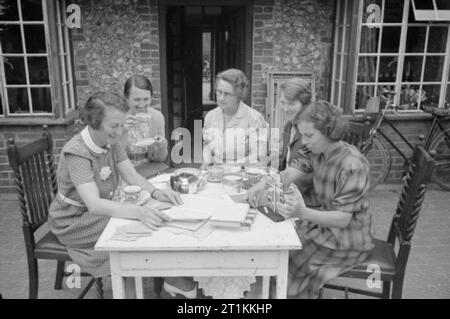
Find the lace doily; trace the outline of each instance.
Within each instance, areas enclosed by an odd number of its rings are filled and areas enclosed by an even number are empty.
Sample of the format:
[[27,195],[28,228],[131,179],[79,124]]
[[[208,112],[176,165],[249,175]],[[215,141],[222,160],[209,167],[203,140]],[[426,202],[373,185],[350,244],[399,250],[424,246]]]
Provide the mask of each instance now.
[[211,296],[215,299],[236,299],[243,298],[246,291],[250,291],[251,285],[256,282],[256,278],[252,276],[238,276],[234,277],[194,277],[194,280],[198,282],[198,288],[203,289],[203,293],[207,296]]

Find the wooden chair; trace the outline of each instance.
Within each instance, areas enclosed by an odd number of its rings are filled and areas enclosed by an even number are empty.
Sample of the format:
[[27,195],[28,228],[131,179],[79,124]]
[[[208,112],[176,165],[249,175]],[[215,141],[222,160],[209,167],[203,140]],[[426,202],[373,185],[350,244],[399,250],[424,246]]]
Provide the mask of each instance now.
[[[52,150],[53,146],[52,139],[47,126],[44,126],[44,132],[42,138],[18,147],[13,139],[9,139],[7,151],[10,165],[14,173],[17,194],[23,221],[22,227],[25,243],[27,256],[29,277],[29,298],[34,299],[38,297],[38,259],[57,260],[56,278],[54,288],[61,289],[64,275],[69,275],[64,272],[65,262],[72,261],[65,247],[58,241],[55,235],[49,231],[36,242],[35,233],[47,221],[50,204],[57,193],[57,183],[55,166]],[[96,284],[98,298],[103,298],[103,288],[101,278],[92,278],[78,297],[83,298],[92,285]],[[84,273],[80,275],[91,276]]]
[[[374,272],[371,265],[378,265],[380,268],[381,292],[373,291],[373,288],[359,289],[347,287],[343,285],[327,284],[323,287],[326,288],[344,291],[347,299],[349,292],[380,298],[386,298],[400,299],[402,296],[403,280],[411,247],[411,240],[414,233],[415,229],[424,198],[427,184],[430,180],[434,164],[433,160],[429,154],[424,150],[422,146],[416,146],[413,155],[412,162],[407,170],[401,194],[396,211],[393,217],[387,239],[388,240],[374,239],[375,247],[370,257],[364,262],[343,273],[338,277],[354,278],[361,279],[365,281],[373,278]],[[320,295],[324,294],[322,290]]]
[[346,134],[345,134],[343,139],[344,141],[357,147],[361,150],[363,146],[369,135],[371,125],[369,121],[366,121],[362,123],[360,122],[348,122],[348,126]]

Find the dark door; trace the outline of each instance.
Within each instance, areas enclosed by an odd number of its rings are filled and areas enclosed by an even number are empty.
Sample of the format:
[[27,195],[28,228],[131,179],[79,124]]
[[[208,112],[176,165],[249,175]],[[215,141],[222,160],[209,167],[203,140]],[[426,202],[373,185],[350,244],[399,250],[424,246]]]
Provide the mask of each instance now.
[[[176,1],[176,5],[170,5],[170,1],[161,4],[160,19],[163,24],[161,31],[162,43],[161,47],[162,75],[162,91],[162,107],[166,109],[167,123],[169,135],[176,127],[185,127],[193,133],[194,120],[203,120],[205,114],[216,106],[214,91],[215,74],[229,68],[237,68],[243,70],[247,76],[251,79],[251,8],[250,2],[229,0],[227,1],[216,0],[202,2],[213,5],[201,5],[202,1],[189,1],[189,5],[182,5],[182,1]],[[250,97],[246,102],[250,103]]]

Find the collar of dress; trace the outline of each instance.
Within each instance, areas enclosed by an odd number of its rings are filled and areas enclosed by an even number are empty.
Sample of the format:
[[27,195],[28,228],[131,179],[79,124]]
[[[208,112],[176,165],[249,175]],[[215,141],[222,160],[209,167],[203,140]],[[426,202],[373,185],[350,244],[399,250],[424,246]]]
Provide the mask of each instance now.
[[319,155],[323,156],[324,160],[328,160],[333,154],[336,150],[337,150],[343,145],[342,142],[343,141],[338,141],[334,143],[333,143],[322,153]]
[[87,125],[82,131],[81,133],[81,137],[83,141],[90,150],[96,154],[100,154],[107,153],[107,152],[110,147],[108,144],[105,149],[95,144],[90,133],[89,128]]

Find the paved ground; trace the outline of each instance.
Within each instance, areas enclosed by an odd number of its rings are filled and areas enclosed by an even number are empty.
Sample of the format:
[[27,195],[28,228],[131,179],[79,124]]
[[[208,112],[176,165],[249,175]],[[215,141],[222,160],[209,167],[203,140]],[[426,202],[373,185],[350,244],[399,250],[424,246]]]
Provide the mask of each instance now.
[[[450,193],[434,189],[430,189],[427,193],[413,240],[413,244],[404,282],[403,298],[450,298]],[[14,195],[0,195],[0,292],[4,298],[28,298],[28,280],[27,263],[21,227],[21,217],[18,211],[18,206]],[[399,185],[392,186],[384,186],[372,193],[371,200],[371,212],[374,216],[376,236],[385,239],[391,219],[399,197]],[[81,290],[74,288],[70,289],[65,284],[63,289],[58,291],[53,289],[56,266],[56,262],[40,261],[39,266],[40,285],[39,292],[39,298],[59,299],[64,298],[75,298]],[[147,297],[154,298],[152,280],[148,279],[145,284]],[[324,298],[344,298],[342,293],[327,290]],[[106,279],[105,286],[105,298],[112,298],[110,280]],[[85,298],[96,298],[95,292],[93,288]],[[360,298],[360,296],[351,295],[350,298]],[[82,285],[87,281],[83,280]]]

